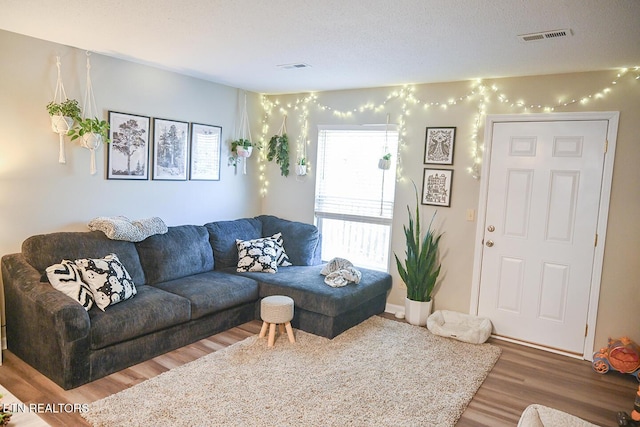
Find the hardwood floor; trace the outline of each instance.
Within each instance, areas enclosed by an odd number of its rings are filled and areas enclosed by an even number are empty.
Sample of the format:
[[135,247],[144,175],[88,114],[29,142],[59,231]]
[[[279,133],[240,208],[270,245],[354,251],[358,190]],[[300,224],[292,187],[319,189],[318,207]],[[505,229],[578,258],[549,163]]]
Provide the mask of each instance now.
[[[499,360],[458,422],[457,426],[486,426],[490,427],[515,426],[524,408],[533,402],[566,411],[601,426],[616,426],[616,412],[632,410],[638,383],[632,376],[611,372],[604,375],[594,373],[590,363],[494,339],[489,341],[503,350]],[[261,322],[253,321],[181,348],[72,390],[65,391],[5,349],[3,364],[0,368],[0,383],[24,403],[80,404],[89,403],[132,386],[154,376],[259,333]],[[87,422],[77,413],[67,413],[58,410],[57,413],[41,413],[40,417],[53,426],[85,426]],[[390,314],[384,314],[386,318],[394,319]]]

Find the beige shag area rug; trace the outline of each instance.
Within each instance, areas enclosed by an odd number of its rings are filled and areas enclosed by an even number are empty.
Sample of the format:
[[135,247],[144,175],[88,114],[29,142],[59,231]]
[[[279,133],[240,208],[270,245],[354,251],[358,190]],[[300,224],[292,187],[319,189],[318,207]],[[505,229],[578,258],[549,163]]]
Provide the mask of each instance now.
[[469,344],[433,335],[427,329],[375,316],[331,340],[296,330],[296,344],[289,343],[286,334],[279,336],[274,347],[267,348],[267,338],[252,337],[91,404],[83,416],[95,426],[389,426],[453,426],[456,422],[499,357],[501,349],[491,344]]

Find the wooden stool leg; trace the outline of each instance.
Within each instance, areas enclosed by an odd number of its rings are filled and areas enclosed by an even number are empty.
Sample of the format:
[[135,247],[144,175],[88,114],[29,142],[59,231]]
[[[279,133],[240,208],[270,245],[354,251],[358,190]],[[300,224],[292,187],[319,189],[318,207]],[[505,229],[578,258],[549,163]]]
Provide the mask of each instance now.
[[274,344],[275,340],[276,324],[272,323],[271,323],[269,328],[268,347],[272,347]]
[[295,339],[292,328],[290,322],[287,322],[285,325],[289,340],[291,343],[295,343]]
[[283,324],[279,324],[279,330],[280,334],[284,334],[285,332],[285,325]]
[[263,321],[263,323],[259,336],[259,338],[265,337],[268,327],[269,324],[267,322]]

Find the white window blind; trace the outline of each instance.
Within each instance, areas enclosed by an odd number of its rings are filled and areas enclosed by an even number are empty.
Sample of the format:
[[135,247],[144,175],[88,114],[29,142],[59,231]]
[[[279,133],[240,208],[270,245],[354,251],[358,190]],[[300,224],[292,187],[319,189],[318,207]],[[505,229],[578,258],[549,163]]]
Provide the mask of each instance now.
[[[389,222],[392,218],[395,187],[396,163],[398,144],[398,133],[394,126],[387,129],[384,125],[337,128],[320,127],[319,132],[315,210],[317,216],[347,219],[354,216],[375,219],[383,223]],[[378,161],[385,153],[392,153],[391,169],[384,171],[378,168]]]
[[[395,190],[396,166],[396,159],[398,147],[398,133],[395,126],[376,126],[336,127],[320,127],[318,135],[318,154],[316,184],[315,213],[322,238],[322,258],[326,261],[334,257],[344,257],[359,266],[388,271],[391,228]],[[391,168],[384,171],[378,167],[378,161],[387,153],[391,153]]]

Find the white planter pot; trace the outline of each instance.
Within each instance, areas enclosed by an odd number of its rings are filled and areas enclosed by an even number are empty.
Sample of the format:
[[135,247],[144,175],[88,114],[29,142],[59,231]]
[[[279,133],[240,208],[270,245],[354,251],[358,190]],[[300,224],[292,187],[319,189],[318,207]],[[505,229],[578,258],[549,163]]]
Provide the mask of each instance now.
[[379,159],[378,166],[379,169],[387,170],[390,169],[391,164],[391,160]]
[[103,141],[102,135],[95,133],[86,133],[81,137],[82,141],[81,145],[85,148],[92,150],[99,148]]
[[307,174],[307,166],[305,165],[296,165],[296,174],[299,176],[303,176]]
[[419,326],[425,326],[427,322],[427,319],[431,313],[433,300],[426,302],[422,302],[411,300],[405,297],[405,317],[408,323]]
[[244,148],[246,147],[237,146],[236,149],[239,158],[240,157],[247,158],[251,156],[253,148],[252,146],[248,147]]
[[62,134],[67,134],[72,127],[74,122],[74,118],[64,116],[56,115],[51,116],[51,125],[52,129],[55,133]]

